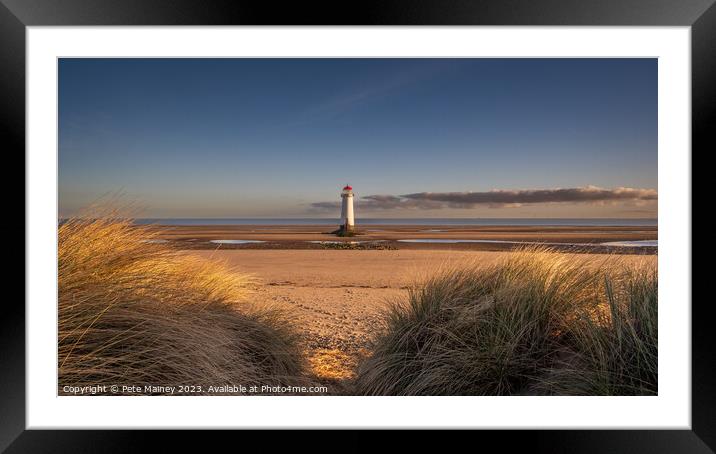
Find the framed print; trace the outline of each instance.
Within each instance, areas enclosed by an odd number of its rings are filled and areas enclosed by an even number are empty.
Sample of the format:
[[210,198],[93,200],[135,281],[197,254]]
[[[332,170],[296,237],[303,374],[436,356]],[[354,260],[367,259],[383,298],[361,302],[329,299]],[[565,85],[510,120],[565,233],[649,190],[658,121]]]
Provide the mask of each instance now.
[[479,436],[500,440],[502,429],[518,430],[514,443],[534,449],[630,452],[712,452],[714,399],[707,308],[691,300],[691,149],[710,147],[716,10],[708,0],[679,6],[635,0],[627,3],[511,2],[442,5],[362,4],[352,14],[292,7],[274,12],[250,2],[154,4],[146,9],[127,4],[69,2],[60,9],[47,2],[6,2],[2,10],[6,147],[25,157],[25,307],[14,303],[4,318],[3,448],[11,452],[72,449],[132,436],[112,429],[481,429]]

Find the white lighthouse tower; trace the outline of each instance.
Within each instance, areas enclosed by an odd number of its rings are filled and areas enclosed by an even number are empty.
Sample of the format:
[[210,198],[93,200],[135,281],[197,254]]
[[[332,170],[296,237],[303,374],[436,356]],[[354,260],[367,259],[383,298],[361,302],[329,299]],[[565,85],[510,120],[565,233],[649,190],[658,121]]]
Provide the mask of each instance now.
[[354,231],[355,222],[354,221],[354,213],[353,202],[354,194],[350,185],[346,185],[341,192],[342,203],[341,212],[341,226],[340,230],[344,232],[350,232]]

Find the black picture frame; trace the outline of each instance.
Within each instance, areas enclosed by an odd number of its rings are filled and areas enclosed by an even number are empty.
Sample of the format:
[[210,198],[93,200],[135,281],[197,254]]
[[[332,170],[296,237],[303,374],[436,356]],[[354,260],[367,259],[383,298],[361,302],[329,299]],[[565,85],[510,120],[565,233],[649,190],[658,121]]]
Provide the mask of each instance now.
[[[279,5],[267,1],[225,0],[202,1],[180,0],[0,0],[0,71],[2,148],[6,158],[25,156],[25,28],[29,26],[185,25],[406,25],[468,26],[473,25],[616,26],[690,26],[692,34],[692,154],[703,154],[715,149],[711,121],[716,104],[716,7],[713,0],[674,1],[670,0],[433,0],[320,2],[286,2]],[[532,431],[481,431],[470,435],[481,438],[479,447],[486,449],[495,442],[501,449],[526,448],[533,451],[558,452],[637,452],[664,453],[682,452],[707,453],[716,450],[716,357],[709,351],[716,338],[708,312],[709,301],[702,301],[692,305],[692,430],[568,430]],[[152,447],[131,431],[59,431],[25,430],[25,309],[18,298],[6,298],[0,321],[0,376],[0,452],[126,452]],[[371,449],[366,432],[335,432],[331,436],[341,440],[342,449]],[[302,437],[308,446],[316,445],[315,434],[292,432],[286,437],[259,436],[270,439],[274,447],[283,440],[300,447]],[[161,432],[141,431],[141,437],[170,439],[173,444],[185,444],[193,434],[189,432]],[[415,432],[400,438],[404,448],[423,443],[423,435]],[[5,193],[17,200],[17,183],[5,178]],[[224,432],[211,437],[230,438],[232,432]],[[10,226],[2,226],[6,237],[10,237]],[[20,242],[6,246],[13,252]]]

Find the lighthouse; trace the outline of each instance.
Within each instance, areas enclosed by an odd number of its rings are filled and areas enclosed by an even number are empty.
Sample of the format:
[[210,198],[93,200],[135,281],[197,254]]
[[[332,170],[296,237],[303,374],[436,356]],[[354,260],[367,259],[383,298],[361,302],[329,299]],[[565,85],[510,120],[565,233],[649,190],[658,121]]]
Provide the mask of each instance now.
[[341,210],[341,225],[340,230],[344,232],[353,232],[355,224],[354,219],[354,213],[353,202],[354,194],[350,185],[346,185],[341,192],[342,203]]

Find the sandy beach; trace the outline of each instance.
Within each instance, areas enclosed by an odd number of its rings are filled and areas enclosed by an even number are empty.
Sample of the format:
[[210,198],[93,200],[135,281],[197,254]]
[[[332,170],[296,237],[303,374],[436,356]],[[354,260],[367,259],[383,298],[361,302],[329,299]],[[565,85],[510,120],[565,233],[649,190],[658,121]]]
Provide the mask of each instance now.
[[[267,304],[284,310],[302,334],[305,347],[315,373],[320,377],[328,379],[348,379],[353,372],[353,366],[369,344],[371,338],[380,328],[381,313],[391,301],[406,298],[408,287],[445,267],[472,265],[486,265],[501,259],[507,252],[439,250],[225,250],[215,247],[214,250],[194,251],[190,253],[225,262],[240,272],[252,274],[261,285],[255,285],[251,299],[260,304]],[[574,254],[575,259],[595,264],[605,257],[597,254]],[[643,261],[656,261],[656,256],[624,255],[620,258],[626,262]]]
[[156,225],[157,240],[190,253],[226,262],[240,273],[250,273],[258,281],[251,299],[259,304],[276,307],[289,316],[301,333],[304,347],[316,375],[320,378],[342,380],[351,377],[360,356],[366,351],[374,334],[381,329],[382,312],[392,300],[406,299],[409,287],[436,273],[440,268],[491,264],[512,251],[526,245],[544,244],[555,250],[574,254],[576,260],[596,263],[607,254],[619,254],[624,261],[646,260],[656,262],[657,247],[636,247],[603,245],[607,243],[657,241],[657,226],[509,226],[401,225],[364,225],[357,228],[356,237],[338,237],[332,232],[336,227],[328,225],[214,225],[170,226]]

